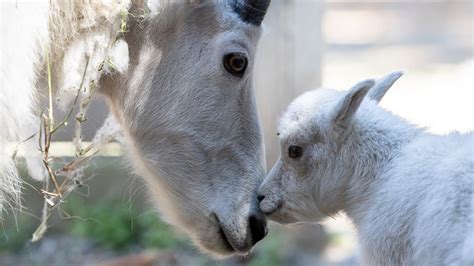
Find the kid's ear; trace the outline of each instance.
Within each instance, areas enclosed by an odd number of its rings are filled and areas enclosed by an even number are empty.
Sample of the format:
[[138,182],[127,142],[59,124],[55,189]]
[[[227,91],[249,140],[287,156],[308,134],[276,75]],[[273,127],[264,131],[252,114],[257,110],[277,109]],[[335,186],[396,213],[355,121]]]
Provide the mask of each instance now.
[[370,89],[375,83],[375,81],[371,79],[362,81],[353,86],[341,100],[337,104],[334,109],[332,116],[332,122],[335,126],[344,128],[349,125],[364,98]]
[[403,72],[399,71],[398,72],[394,72],[387,75],[378,80],[377,81],[375,85],[370,89],[368,96],[371,99],[377,102],[381,102],[380,101],[386,93],[392,86],[403,74]]

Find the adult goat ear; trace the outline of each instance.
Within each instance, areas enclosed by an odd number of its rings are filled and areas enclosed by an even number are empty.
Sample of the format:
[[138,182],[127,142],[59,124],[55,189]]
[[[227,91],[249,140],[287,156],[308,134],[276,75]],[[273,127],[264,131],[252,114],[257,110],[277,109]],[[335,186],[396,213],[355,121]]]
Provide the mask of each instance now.
[[332,114],[332,122],[336,127],[340,127],[345,128],[349,125],[363,100],[367,93],[369,92],[370,88],[374,86],[375,81],[371,79],[362,81],[353,86],[346,94],[336,105]]
[[403,74],[403,72],[399,71],[388,74],[388,75],[385,76],[378,80],[377,81],[374,86],[370,89],[368,96],[371,99],[377,102],[381,102],[380,101],[386,93],[392,86]]

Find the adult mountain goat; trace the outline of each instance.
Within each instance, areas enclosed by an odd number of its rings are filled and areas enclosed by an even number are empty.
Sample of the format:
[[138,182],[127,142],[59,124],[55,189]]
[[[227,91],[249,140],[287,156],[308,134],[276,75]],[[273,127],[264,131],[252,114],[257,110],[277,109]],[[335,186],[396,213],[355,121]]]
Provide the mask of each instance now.
[[[37,129],[37,115],[30,115],[35,91],[55,90],[60,105],[68,107],[78,92],[80,98],[89,97],[94,89],[106,99],[113,117],[109,121],[116,121],[126,140],[126,154],[131,158],[134,168],[145,180],[156,205],[166,220],[185,231],[204,250],[217,255],[246,254],[267,232],[264,216],[259,210],[256,198],[256,191],[265,173],[263,145],[253,91],[252,76],[257,44],[261,30],[261,24],[269,4],[269,0],[197,1],[139,1],[81,1],[68,0],[64,1],[50,1],[46,41],[41,44],[35,66],[36,77],[30,86],[15,87],[13,83],[2,82],[1,102],[2,122],[8,129],[2,136],[2,143],[23,140],[32,132],[22,133],[23,118],[28,118],[29,128]],[[18,195],[19,185],[10,154],[1,154],[10,160],[0,165],[0,200]],[[41,173],[36,170],[37,178],[41,179]]]
[[445,136],[432,135],[379,107],[378,103],[396,80],[400,77],[402,73],[393,73],[375,83],[372,79],[360,82],[347,92],[321,89],[303,94],[290,105],[280,122],[281,156],[259,189],[260,208],[269,218],[281,223],[308,222],[317,222],[340,211],[344,211],[357,227],[362,254],[362,265],[473,265],[474,237],[474,133],[464,134],[452,133]]

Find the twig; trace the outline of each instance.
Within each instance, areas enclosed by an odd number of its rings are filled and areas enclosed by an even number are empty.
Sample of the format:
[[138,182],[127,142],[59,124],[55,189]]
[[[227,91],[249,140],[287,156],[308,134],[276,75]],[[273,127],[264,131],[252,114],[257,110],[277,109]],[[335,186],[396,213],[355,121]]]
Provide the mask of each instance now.
[[51,142],[51,134],[48,128],[50,128],[50,123],[49,119],[45,116],[43,116],[43,120],[45,135],[44,151],[43,158],[43,162],[48,172],[50,179],[52,180],[57,192],[58,193],[61,198],[62,196],[61,191],[58,184],[55,176],[49,164],[49,150]]
[[43,190],[45,189],[40,189],[40,191],[44,194],[51,195],[49,196],[57,197],[59,194],[54,193]]
[[16,157],[20,147],[20,145],[28,141],[34,137],[38,133],[35,133],[33,134],[29,137],[17,143],[17,145],[15,147],[14,151],[12,155],[12,160],[15,160]]
[[[49,100],[49,105],[48,116],[42,111],[40,115],[40,127],[38,132],[39,138],[38,140],[39,148],[43,156],[43,163],[50,177],[45,180],[43,187],[40,191],[44,199],[41,219],[41,223],[33,234],[32,238],[32,242],[40,240],[43,236],[47,229],[47,223],[52,211],[61,206],[61,204],[67,196],[81,186],[95,175],[84,176],[84,168],[83,164],[88,161],[98,153],[102,144],[92,144],[83,149],[81,148],[82,123],[86,121],[86,116],[87,107],[91,99],[97,81],[87,75],[90,66],[90,54],[85,54],[86,60],[80,83],[77,89],[77,93],[69,110],[65,116],[56,124],[54,120],[53,105],[53,92],[51,60],[49,50],[45,49],[48,84]],[[75,126],[76,128],[73,141],[76,146],[76,157],[68,162],[61,162],[54,172],[52,164],[54,158],[50,158],[50,150],[51,140],[53,136],[58,130],[67,125],[73,114],[76,109]],[[114,39],[112,37],[107,49],[111,49],[118,37],[128,31],[127,24],[129,14],[127,10],[123,10],[120,15],[120,23]],[[115,69],[116,67],[113,61],[107,55],[95,73],[100,78],[105,63],[110,68]],[[88,91],[83,88],[87,85],[90,87]],[[145,13],[139,17],[144,19],[146,15]],[[27,141],[35,136],[34,135],[24,141]],[[49,189],[54,185],[54,191]],[[62,181],[58,186],[58,180]],[[86,94],[82,95],[83,90]],[[58,177],[64,178],[59,180]]]
[[86,63],[82,76],[81,82],[76,95],[73,102],[71,107],[68,113],[59,124],[55,125],[57,126],[50,132],[53,134],[61,127],[65,125],[70,118],[76,105],[82,88],[84,83],[85,77],[89,63],[89,58],[90,57],[86,56]]
[[50,60],[49,51],[46,51],[47,70],[48,80],[48,86],[49,106],[49,113],[50,127],[50,131],[53,130],[54,126],[53,106],[52,86],[51,69]]
[[[35,242],[41,239],[46,231],[47,229],[47,222],[50,216],[50,212],[49,214],[48,209],[47,201],[45,200],[42,211],[41,222],[40,224],[33,234],[31,242]],[[49,179],[46,179],[43,186],[43,190],[48,191],[49,189]]]

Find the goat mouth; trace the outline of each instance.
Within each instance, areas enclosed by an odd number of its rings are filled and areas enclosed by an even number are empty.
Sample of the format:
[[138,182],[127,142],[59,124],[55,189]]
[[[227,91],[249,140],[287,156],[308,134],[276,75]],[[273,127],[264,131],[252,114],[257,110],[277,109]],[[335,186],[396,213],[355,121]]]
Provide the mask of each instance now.
[[240,254],[247,254],[250,250],[252,247],[251,245],[250,247],[246,245],[240,248],[239,248],[238,244],[236,247],[236,243],[232,242],[232,238],[229,238],[228,233],[224,227],[220,224],[220,221],[216,214],[215,213],[211,214],[218,223],[219,225],[219,229],[218,233],[223,243],[223,247],[230,252]]
[[276,213],[279,209],[281,209],[283,204],[280,202],[276,207],[271,210],[266,212],[264,210],[263,212],[265,216],[271,216]]
[[236,251],[230,242],[224,230],[220,224],[220,220],[218,217],[215,213],[211,213],[210,216],[213,220],[217,222],[218,228],[218,232],[217,232],[221,240],[222,243],[223,241],[223,249],[224,249],[228,252],[233,253],[237,252]]
[[232,252],[236,252],[235,250],[229,241],[222,227],[219,227],[219,232],[218,232],[221,239],[224,244],[225,249],[230,251]]

